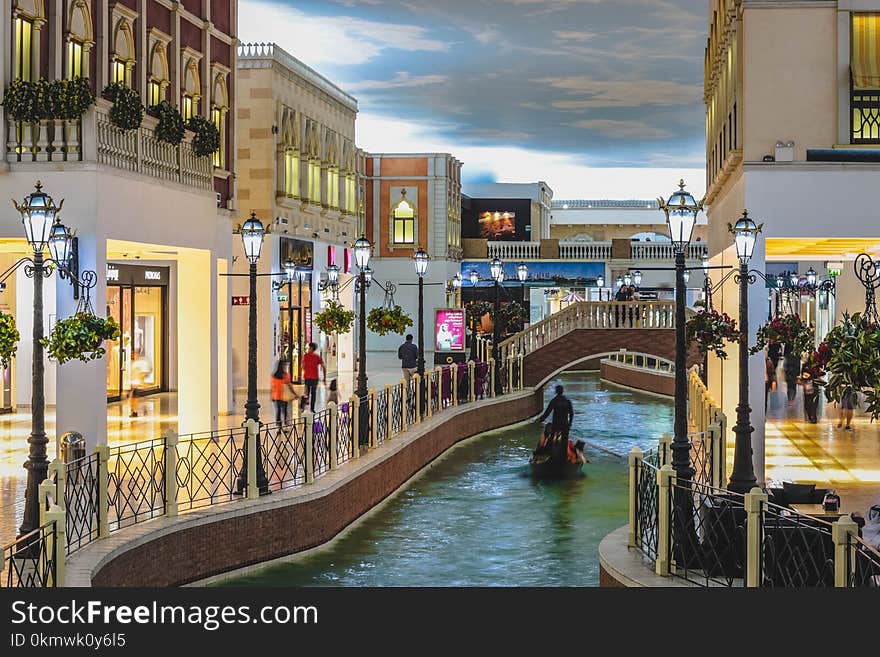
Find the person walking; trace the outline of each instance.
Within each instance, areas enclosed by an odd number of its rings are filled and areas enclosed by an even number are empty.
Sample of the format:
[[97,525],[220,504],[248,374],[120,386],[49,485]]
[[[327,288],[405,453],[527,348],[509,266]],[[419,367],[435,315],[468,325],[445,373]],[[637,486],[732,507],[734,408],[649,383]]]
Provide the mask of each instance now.
[[326,383],[326,368],[321,357],[317,352],[317,343],[311,342],[308,346],[308,351],[303,355],[301,363],[303,374],[305,387],[309,402],[311,412],[314,413],[317,393],[317,388],[319,377],[319,367],[323,372],[323,378]]
[[[840,406],[840,410],[837,427],[840,428],[842,427],[846,430],[852,431],[854,429],[851,426],[855,407],[858,403],[858,394],[856,390],[852,390],[842,395]],[[845,426],[842,425],[845,421]]]
[[289,416],[289,402],[295,398],[296,394],[293,388],[290,374],[288,370],[288,361],[284,359],[280,359],[277,363],[274,371],[271,376],[271,398],[275,407],[275,421],[287,423]]
[[767,412],[769,392],[776,389],[777,385],[777,378],[776,367],[771,357],[767,353],[765,356],[766,375],[765,388],[765,414]]
[[789,405],[793,404],[796,396],[797,388],[797,380],[801,370],[801,362],[800,355],[792,353],[790,345],[786,345],[786,349],[783,361],[783,367],[786,383],[787,398]]
[[409,382],[413,375],[417,372],[419,353],[419,349],[413,342],[413,334],[407,334],[405,338],[405,342],[401,344],[398,350],[398,357],[401,361],[401,367],[405,381]]
[[817,415],[819,400],[819,389],[818,384],[814,378],[814,372],[808,367],[804,367],[803,371],[798,381],[799,384],[803,386],[804,407],[805,419],[811,423],[817,423]]

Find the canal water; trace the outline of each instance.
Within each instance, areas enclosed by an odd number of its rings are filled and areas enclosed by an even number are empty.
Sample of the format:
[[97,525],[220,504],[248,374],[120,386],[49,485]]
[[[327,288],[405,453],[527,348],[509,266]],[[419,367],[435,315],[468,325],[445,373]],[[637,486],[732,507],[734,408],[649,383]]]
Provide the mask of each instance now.
[[634,445],[645,449],[654,445],[661,434],[672,429],[672,402],[603,384],[597,374],[576,374],[559,377],[576,410],[572,433],[622,455],[622,459],[588,446],[585,476],[574,480],[552,481],[534,480],[529,476],[527,462],[542,429],[536,423],[489,433],[455,447],[393,498],[334,543],[307,556],[223,583],[235,586],[598,586],[598,545],[605,535],[627,523],[627,453]]

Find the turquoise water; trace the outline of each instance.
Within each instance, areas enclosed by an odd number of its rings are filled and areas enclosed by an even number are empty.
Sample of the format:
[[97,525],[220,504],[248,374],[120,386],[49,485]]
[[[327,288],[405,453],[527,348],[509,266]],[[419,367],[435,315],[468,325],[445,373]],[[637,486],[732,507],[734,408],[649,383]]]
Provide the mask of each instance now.
[[455,448],[386,504],[330,546],[295,561],[266,568],[253,575],[232,580],[225,585],[332,586],[589,586],[598,584],[598,545],[604,536],[627,522],[627,468],[625,454],[634,446],[647,448],[655,444],[658,436],[672,428],[672,405],[669,401],[607,386],[591,373],[560,377],[576,410],[573,433],[625,456],[621,459],[587,446],[586,476],[573,480],[545,481],[529,478],[527,461],[541,431],[537,424],[489,433]]

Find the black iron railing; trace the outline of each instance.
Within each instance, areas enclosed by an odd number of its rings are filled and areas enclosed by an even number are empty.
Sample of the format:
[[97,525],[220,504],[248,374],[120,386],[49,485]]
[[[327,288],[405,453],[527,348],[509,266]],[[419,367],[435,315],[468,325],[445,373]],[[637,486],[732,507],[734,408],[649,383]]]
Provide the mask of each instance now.
[[377,445],[383,444],[388,436],[388,414],[389,410],[388,395],[388,389],[386,388],[376,392],[372,402],[375,404],[375,412],[374,416],[376,424],[375,429],[375,441]]
[[177,501],[179,510],[190,510],[232,500],[238,493],[238,479],[244,468],[244,457],[246,442],[246,429],[241,427],[231,429],[181,436],[177,448],[176,482],[177,486]]
[[338,405],[337,418],[337,464],[339,465],[353,458],[355,442],[352,440],[353,432],[352,423],[351,402],[345,402]]
[[389,407],[389,411],[391,414],[391,435],[397,435],[403,431],[404,421],[403,415],[404,413],[404,390],[403,385],[397,384],[392,387],[390,392],[391,396]]
[[282,423],[275,423],[263,425],[260,429],[260,436],[263,460],[263,464],[270,490],[275,491],[305,483],[306,479],[305,454],[305,423],[301,418],[286,424]]
[[314,414],[312,427],[313,435],[313,447],[312,451],[313,461],[313,475],[316,477],[323,474],[329,470],[331,461],[330,442],[329,411],[324,410]]
[[67,553],[72,553],[99,537],[99,458],[97,452],[89,455],[65,464],[63,500],[66,511],[66,544]]
[[803,588],[830,587],[835,586],[834,561],[835,553],[830,522],[794,513],[788,509],[766,502],[762,511],[762,524],[760,574],[761,585],[767,587]]
[[863,587],[880,588],[880,551],[871,547],[858,537],[848,535],[846,552],[847,556],[847,583],[849,587]]
[[853,90],[851,94],[852,131],[851,144],[880,144],[880,90]]
[[56,539],[56,521],[51,521],[34,530],[2,548],[3,566],[0,576],[0,586],[10,588],[43,588],[57,586],[56,571],[56,556],[63,546],[58,546]]
[[165,510],[165,496],[164,439],[152,439],[110,448],[109,452],[108,469],[109,530],[114,531],[162,515]]
[[658,464],[656,452],[649,454],[637,463],[636,474],[635,516],[636,520],[635,535],[635,544],[652,562],[657,560],[659,522],[658,518],[659,508],[657,478]]

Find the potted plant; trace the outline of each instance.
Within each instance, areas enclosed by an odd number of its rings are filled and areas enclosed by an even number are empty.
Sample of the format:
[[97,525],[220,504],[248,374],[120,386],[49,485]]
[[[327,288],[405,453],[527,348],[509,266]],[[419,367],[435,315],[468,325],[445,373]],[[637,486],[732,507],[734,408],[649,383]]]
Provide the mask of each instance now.
[[700,354],[705,358],[710,352],[715,354],[719,359],[727,359],[725,348],[727,342],[734,343],[746,339],[745,335],[737,329],[735,321],[726,313],[720,313],[714,309],[710,310],[704,308],[689,318],[686,324],[686,339],[689,344],[696,343]]
[[871,414],[872,421],[880,416],[880,327],[873,321],[864,315],[857,313],[852,315],[845,314],[842,322],[829,333],[814,354],[820,362],[825,361],[825,367],[828,379],[825,389],[825,396],[830,401],[841,403],[844,397],[861,392],[865,398],[865,411]]
[[134,90],[118,82],[109,85],[103,90],[102,95],[113,103],[110,112],[110,120],[119,130],[130,131],[140,127],[144,113],[144,107],[139,94]]
[[78,312],[72,316],[56,323],[49,336],[41,339],[41,343],[47,350],[48,355],[56,359],[60,365],[72,360],[77,359],[85,362],[99,358],[105,354],[104,341],[120,338],[120,327],[112,317],[100,318],[89,312]]
[[159,141],[176,146],[180,144],[184,137],[186,128],[184,120],[179,110],[166,100],[164,100],[148,109],[148,113],[158,119],[158,123],[155,129],[156,136]]
[[33,127],[40,117],[38,102],[37,85],[32,82],[14,79],[5,92],[2,104],[7,114],[15,123],[15,130],[10,132],[10,143],[20,152],[32,152],[34,142]]
[[500,320],[503,324],[504,329],[507,333],[512,329],[515,331],[522,323],[525,317],[525,310],[521,304],[517,302],[509,302],[499,309]]
[[63,121],[65,134],[65,148],[69,159],[77,159],[76,155],[80,150],[80,120],[82,116],[95,102],[95,97],[91,90],[90,82],[88,78],[77,77],[72,79],[64,80],[60,90],[62,96],[60,117]]
[[192,144],[193,150],[196,155],[202,157],[210,156],[220,148],[220,135],[216,126],[211,122],[200,116],[193,116],[187,123],[186,127],[194,133]]
[[335,334],[346,334],[351,330],[355,317],[355,312],[344,308],[338,301],[332,300],[327,303],[324,310],[315,315],[314,322],[324,334],[328,335]]
[[3,368],[9,367],[12,359],[16,354],[17,344],[20,339],[20,334],[17,329],[14,317],[12,315],[0,312],[0,362]]
[[390,332],[399,334],[403,334],[407,328],[413,326],[413,321],[402,309],[399,305],[396,305],[388,307],[384,306],[375,308],[369,311],[367,318],[367,326],[373,332],[383,336]]

